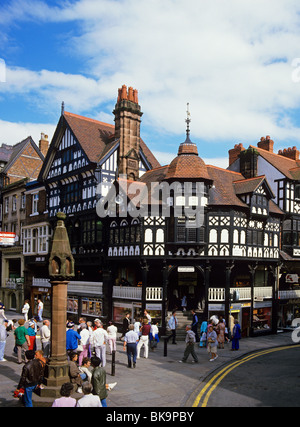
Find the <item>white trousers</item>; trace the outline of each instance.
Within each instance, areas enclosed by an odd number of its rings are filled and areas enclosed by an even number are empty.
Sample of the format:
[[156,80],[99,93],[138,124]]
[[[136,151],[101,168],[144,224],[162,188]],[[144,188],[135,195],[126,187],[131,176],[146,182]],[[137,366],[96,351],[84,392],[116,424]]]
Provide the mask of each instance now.
[[148,358],[149,348],[149,339],[148,335],[142,335],[140,338],[140,339],[137,346],[137,358],[140,358],[140,352],[142,347],[144,346],[144,357],[147,358]]
[[102,366],[103,367],[107,366],[106,365],[106,346],[105,344],[100,346],[95,346],[95,355],[100,358]]

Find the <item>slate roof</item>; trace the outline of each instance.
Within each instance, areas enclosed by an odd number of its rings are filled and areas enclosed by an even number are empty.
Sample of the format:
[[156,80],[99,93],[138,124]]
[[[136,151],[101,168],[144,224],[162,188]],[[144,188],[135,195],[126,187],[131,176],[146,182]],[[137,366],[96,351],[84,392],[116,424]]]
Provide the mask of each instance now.
[[284,156],[271,152],[255,146],[250,145],[250,147],[256,149],[259,155],[272,165],[280,172],[285,176],[290,179],[299,179],[296,177],[300,176],[300,161],[294,160]]

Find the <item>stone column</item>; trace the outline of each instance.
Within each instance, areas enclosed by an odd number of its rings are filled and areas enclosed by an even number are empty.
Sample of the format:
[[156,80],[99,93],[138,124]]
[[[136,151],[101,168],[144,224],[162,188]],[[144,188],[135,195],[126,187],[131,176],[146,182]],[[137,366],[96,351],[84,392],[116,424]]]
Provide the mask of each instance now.
[[65,214],[59,212],[57,215],[58,220],[54,233],[49,262],[49,274],[52,292],[51,297],[51,355],[48,363],[46,367],[44,381],[46,386],[40,393],[41,397],[60,397],[60,388],[63,383],[70,381],[69,376],[69,368],[66,350],[66,332],[67,310],[67,286],[71,278],[74,277],[74,260],[71,251],[67,231],[64,224]]

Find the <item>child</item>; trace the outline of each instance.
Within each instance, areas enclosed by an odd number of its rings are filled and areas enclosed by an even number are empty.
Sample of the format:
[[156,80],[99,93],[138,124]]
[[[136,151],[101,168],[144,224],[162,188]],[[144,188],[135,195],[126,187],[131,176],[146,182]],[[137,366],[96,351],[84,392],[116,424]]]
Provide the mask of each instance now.
[[206,347],[206,344],[207,336],[206,332],[203,332],[201,336],[200,341],[199,347]]

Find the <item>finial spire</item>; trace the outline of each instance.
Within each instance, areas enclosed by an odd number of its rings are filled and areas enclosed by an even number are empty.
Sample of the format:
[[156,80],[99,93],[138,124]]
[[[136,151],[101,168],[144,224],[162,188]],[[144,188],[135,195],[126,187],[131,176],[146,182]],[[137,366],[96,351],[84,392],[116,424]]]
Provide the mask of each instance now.
[[187,103],[187,112],[186,110],[187,115],[187,119],[185,121],[187,124],[186,135],[186,139],[185,143],[193,143],[190,140],[190,127],[189,127],[191,120],[190,118],[189,103]]
[[64,102],[62,102],[61,107],[61,115],[65,114],[64,113],[64,110],[65,106]]

